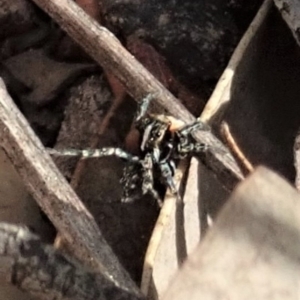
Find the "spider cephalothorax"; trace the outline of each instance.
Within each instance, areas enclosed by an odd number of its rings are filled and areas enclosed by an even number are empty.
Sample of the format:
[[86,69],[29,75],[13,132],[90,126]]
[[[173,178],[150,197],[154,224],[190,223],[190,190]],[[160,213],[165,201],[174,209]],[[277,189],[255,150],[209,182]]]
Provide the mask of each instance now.
[[177,160],[181,159],[187,156],[202,152],[206,150],[206,145],[202,143],[198,143],[193,140],[191,133],[197,129],[204,129],[203,124],[197,120],[194,124],[186,125],[170,116],[163,115],[147,114],[147,110],[152,96],[148,96],[139,104],[137,113],[135,119],[135,125],[140,133],[140,153],[137,155],[133,155],[119,148],[108,148],[81,150],[69,149],[71,150],[59,150],[49,149],[50,153],[56,155],[80,156],[84,158],[114,156],[127,160],[128,162],[124,169],[123,176],[120,182],[123,186],[123,202],[130,202],[140,197],[145,194],[150,194],[157,200],[160,206],[161,201],[158,193],[154,187],[154,183],[155,179],[159,179],[175,194],[179,197],[173,178],[174,173]]

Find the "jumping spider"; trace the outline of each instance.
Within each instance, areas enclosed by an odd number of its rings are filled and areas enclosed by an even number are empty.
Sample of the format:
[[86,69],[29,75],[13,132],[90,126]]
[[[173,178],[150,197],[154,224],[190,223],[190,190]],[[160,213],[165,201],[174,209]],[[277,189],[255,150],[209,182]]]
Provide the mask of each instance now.
[[163,115],[147,114],[147,110],[153,95],[147,95],[138,106],[137,113],[135,119],[135,125],[139,132],[141,137],[140,148],[140,156],[135,156],[125,151],[120,148],[106,147],[99,149],[93,149],[79,150],[73,149],[63,150],[47,149],[52,155],[75,156],[79,156],[83,158],[90,158],[112,156],[116,156],[129,162],[125,167],[123,172],[123,176],[120,181],[123,186],[123,195],[122,202],[131,202],[145,194],[149,194],[156,199],[160,207],[162,203],[158,193],[154,187],[154,178],[157,173],[164,184],[175,194],[180,198],[173,179],[177,161],[186,157],[186,156],[204,152],[206,149],[206,145],[202,143],[198,143],[193,140],[191,133],[197,129],[206,130],[203,123],[198,120],[191,124],[178,126],[172,117]]

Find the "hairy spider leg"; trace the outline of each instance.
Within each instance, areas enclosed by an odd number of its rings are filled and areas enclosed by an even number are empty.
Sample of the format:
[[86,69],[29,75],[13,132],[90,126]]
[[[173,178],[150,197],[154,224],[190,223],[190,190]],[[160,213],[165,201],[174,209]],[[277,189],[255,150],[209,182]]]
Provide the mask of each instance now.
[[173,161],[167,162],[169,161],[164,161],[159,164],[159,168],[162,176],[170,190],[171,190],[172,194],[176,195],[178,201],[179,200],[180,202],[181,198],[175,184],[173,177],[175,172],[175,168],[176,168],[175,164]]
[[190,124],[189,124],[185,126],[181,129],[179,131],[181,135],[186,136],[190,135],[193,131],[198,130],[207,130],[207,128],[205,124],[201,121],[197,119],[194,123]]
[[203,143],[193,142],[191,140],[191,134],[193,131],[200,130],[207,130],[207,128],[204,123],[203,123],[199,120],[197,120],[197,121],[184,127],[176,132],[177,135],[179,139],[179,143],[177,147],[179,158],[183,158],[187,156],[188,154],[193,153],[198,153],[205,152],[207,149],[207,145]]
[[157,202],[160,208],[162,206],[162,202],[159,195],[155,189],[154,190],[154,185],[153,166],[153,160],[150,152],[145,155],[145,158],[141,161],[143,169],[142,182],[142,188],[143,194],[145,194],[149,193]]
[[73,156],[80,157],[84,159],[91,158],[95,158],[113,156],[135,163],[139,163],[140,162],[140,158],[138,156],[134,156],[120,148],[108,147],[102,147],[104,148],[96,149],[87,149],[83,150],[71,149],[57,149],[47,148],[47,150],[50,155],[59,156]]
[[135,118],[135,123],[139,123],[141,119],[145,116],[149,106],[151,100],[153,99],[154,95],[152,94],[148,94],[146,97],[141,100],[138,104],[137,112]]
[[142,197],[142,188],[141,190],[143,180],[142,179],[142,165],[134,164],[129,164],[126,164],[123,170],[123,175],[121,179],[120,178],[120,182],[123,187],[123,193],[122,197],[121,202],[126,203],[130,203],[135,201]]

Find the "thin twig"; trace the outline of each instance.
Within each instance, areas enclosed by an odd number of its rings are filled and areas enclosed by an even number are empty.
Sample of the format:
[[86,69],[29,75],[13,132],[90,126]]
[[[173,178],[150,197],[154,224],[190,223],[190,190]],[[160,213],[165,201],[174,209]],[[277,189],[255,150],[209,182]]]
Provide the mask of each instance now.
[[[150,73],[125,49],[114,35],[105,28],[101,26],[72,1],[66,0],[32,0],[50,15],[72,38],[84,48],[86,52],[98,62],[105,70],[110,72],[118,78],[124,85],[129,93],[134,99],[139,100],[150,94],[154,95],[153,100],[154,104],[164,109],[170,114],[188,124],[196,120],[179,101]],[[219,179],[227,188],[232,189],[238,181],[243,178],[238,166],[230,153],[216,137],[210,132],[197,131],[194,135],[197,141],[207,144],[209,148],[207,155],[203,158],[203,162],[216,174]]]
[[221,133],[231,151],[241,165],[241,169],[244,170],[245,174],[246,174],[250,173],[254,171],[254,168],[250,161],[248,160],[244,154],[234,138],[231,133],[229,126],[226,122],[222,122],[221,127]]

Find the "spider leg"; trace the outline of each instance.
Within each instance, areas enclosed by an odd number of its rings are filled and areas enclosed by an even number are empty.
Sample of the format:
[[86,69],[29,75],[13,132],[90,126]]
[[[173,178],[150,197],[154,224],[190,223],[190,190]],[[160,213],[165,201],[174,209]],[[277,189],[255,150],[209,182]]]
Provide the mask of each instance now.
[[193,131],[198,130],[208,130],[208,129],[207,125],[203,123],[203,122],[198,119],[194,122],[195,123],[189,124],[185,126],[181,129],[179,131],[180,135],[185,136],[186,136],[190,135]]
[[136,115],[135,118],[135,123],[139,123],[141,119],[145,116],[149,106],[151,100],[152,100],[154,96],[153,94],[149,94],[139,102]]
[[126,203],[131,203],[140,198],[141,198],[142,194],[142,188],[141,190],[142,182],[142,166],[137,164],[126,164],[126,165],[123,170],[123,175],[120,181],[120,182],[123,187],[123,193],[122,197],[121,202]]
[[96,149],[87,149],[83,150],[71,149],[57,149],[47,148],[47,150],[50,155],[59,156],[73,156],[80,157],[84,159],[91,158],[97,158],[102,157],[115,156],[120,158],[131,162],[138,163],[140,162],[140,158],[138,156],[134,156],[120,148],[108,147],[102,147],[104,148]]
[[162,176],[170,190],[171,190],[172,194],[176,195],[177,200],[181,201],[181,198],[177,189],[173,178],[175,171],[175,163],[172,161],[166,162],[168,161],[164,161],[159,164],[159,168]]
[[177,147],[177,153],[176,157],[180,158],[181,159],[185,158],[187,155],[192,154],[201,153],[205,152],[208,148],[208,147],[205,143],[191,142],[191,141],[187,139],[185,140],[180,142]]
[[187,155],[191,153],[201,153],[206,151],[207,149],[207,145],[203,143],[194,142],[191,137],[191,133],[196,130],[208,130],[208,128],[204,123],[199,120],[197,120],[197,121],[191,124],[187,125],[181,129],[176,133],[178,137],[179,141],[177,148],[179,158],[183,158]]
[[142,188],[143,194],[145,194],[149,193],[157,202],[160,208],[162,206],[162,202],[157,192],[154,188],[153,166],[153,161],[150,153],[146,153],[144,160],[140,163],[142,163],[143,172],[142,177],[143,177],[142,182]]

